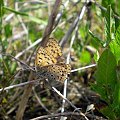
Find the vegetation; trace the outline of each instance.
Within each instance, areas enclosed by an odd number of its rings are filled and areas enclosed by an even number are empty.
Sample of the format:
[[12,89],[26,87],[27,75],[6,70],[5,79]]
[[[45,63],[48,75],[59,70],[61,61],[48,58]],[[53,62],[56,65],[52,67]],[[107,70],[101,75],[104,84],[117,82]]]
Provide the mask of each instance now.
[[[0,119],[18,120],[25,119],[25,120],[35,118],[40,116],[40,119],[54,118],[63,120],[61,116],[65,116],[69,119],[77,120],[82,119],[92,119],[99,120],[99,119],[106,120],[104,119],[116,120],[120,119],[119,110],[120,112],[120,16],[120,1],[114,0],[105,0],[82,2],[78,0],[59,0],[43,1],[45,0],[37,1],[27,1],[23,0],[19,1],[14,1],[10,0],[8,1],[0,0]],[[56,38],[60,44],[63,54],[63,55],[71,65],[72,70],[68,80],[67,86],[61,83],[57,86],[55,86],[57,90],[46,85],[46,82],[36,80],[35,73],[35,57],[37,49],[40,45],[44,45],[45,41],[50,37]],[[64,97],[58,91],[62,93],[64,88]],[[65,104],[61,101],[65,99]],[[70,59],[69,56],[69,50],[70,52]],[[65,92],[67,95],[67,100],[66,97]]]

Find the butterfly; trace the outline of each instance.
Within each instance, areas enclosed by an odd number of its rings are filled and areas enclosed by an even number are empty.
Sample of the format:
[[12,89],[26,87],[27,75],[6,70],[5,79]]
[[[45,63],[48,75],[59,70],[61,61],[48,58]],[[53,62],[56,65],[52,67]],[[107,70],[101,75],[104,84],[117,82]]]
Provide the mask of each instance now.
[[40,46],[37,52],[35,60],[35,64],[37,71],[37,76],[41,77],[39,78],[44,78],[49,80],[51,84],[52,81],[52,83],[56,81],[61,82],[65,82],[63,81],[67,78],[67,74],[69,74],[71,70],[71,66],[70,64],[66,64],[62,54],[61,48],[58,43],[54,38],[49,38],[49,39],[45,46],[44,47]]

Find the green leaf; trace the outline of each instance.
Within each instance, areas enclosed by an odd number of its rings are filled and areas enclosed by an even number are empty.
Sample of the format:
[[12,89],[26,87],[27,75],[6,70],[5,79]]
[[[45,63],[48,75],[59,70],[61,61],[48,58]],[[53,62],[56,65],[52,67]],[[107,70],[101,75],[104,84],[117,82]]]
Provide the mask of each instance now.
[[[113,9],[115,5],[114,4],[114,0],[102,0],[102,6],[106,8],[110,5],[112,6]],[[102,10],[102,15],[105,16],[105,10]]]
[[3,5],[4,7],[4,1],[2,0],[0,0],[0,21],[1,23],[1,19],[4,14]]
[[91,57],[89,52],[84,50],[85,51],[82,51],[80,58],[80,62],[84,64],[89,64],[91,60]]
[[24,16],[29,18],[30,20],[39,24],[43,24],[46,25],[47,23],[47,22],[39,19],[33,16],[31,16],[25,13],[21,12],[15,10],[4,6],[4,9],[12,12],[16,14]]
[[12,75],[15,71],[17,66],[17,64],[18,63],[15,62],[11,63],[11,73]]
[[116,17],[114,18],[115,20],[115,28],[117,31],[117,27],[118,28],[120,24],[120,20]]
[[[4,4],[3,0],[1,0],[0,3],[0,34],[2,33],[2,25],[3,27],[2,22],[2,18],[4,14],[4,12],[3,8]],[[0,35],[0,39],[1,42],[2,35]]]
[[2,7],[6,10],[13,12],[13,13],[25,16],[28,16],[28,14],[21,12],[15,10],[8,7],[4,7],[6,6]]
[[105,116],[109,117],[109,120],[116,120],[116,115],[114,111],[113,112],[113,107],[111,106],[107,107],[106,107],[101,110],[101,111]]
[[116,31],[115,38],[115,39],[119,46],[120,46],[120,24]]
[[113,93],[116,83],[116,60],[112,52],[108,49],[106,49],[102,54],[98,62],[97,70],[95,76],[96,74],[96,80],[97,84],[95,86],[93,85],[95,89],[94,90],[98,92],[101,96],[104,99],[109,103],[111,101]]
[[106,41],[105,46],[107,46],[110,42],[112,39],[111,40],[112,31],[111,33],[112,25],[112,13],[111,6],[108,6],[107,10],[105,14],[105,31]]
[[10,37],[12,34],[12,30],[10,24],[8,24],[10,23],[6,24],[4,28],[5,32],[5,34],[6,38]]
[[97,50],[96,53],[94,55],[94,59],[97,63],[99,59],[99,52]]
[[115,114],[116,112],[116,116],[119,120],[120,118],[120,113],[119,115],[120,107],[120,62],[119,60],[118,65],[116,70],[117,76],[117,83],[115,87],[114,98],[113,104],[112,105],[114,112]]
[[27,16],[30,20],[36,23],[40,24],[47,25],[47,21],[43,20],[40,19],[33,16]]
[[95,43],[95,46],[94,47],[96,48],[100,46],[101,45],[102,47],[103,41],[93,33],[91,33],[93,32],[89,30],[89,33],[93,39]]
[[120,1],[118,0],[116,0],[115,3],[115,11],[118,15],[119,17],[120,13]]
[[110,46],[110,48],[112,52],[116,58],[117,63],[120,59],[120,47],[117,43],[116,40],[112,40],[114,41],[111,41]]

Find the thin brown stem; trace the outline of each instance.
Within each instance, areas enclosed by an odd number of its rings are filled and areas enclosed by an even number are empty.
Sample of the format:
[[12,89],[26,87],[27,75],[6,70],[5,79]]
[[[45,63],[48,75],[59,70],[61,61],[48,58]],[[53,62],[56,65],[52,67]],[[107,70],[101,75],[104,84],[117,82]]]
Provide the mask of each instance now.
[[41,44],[43,47],[47,42],[49,37],[53,29],[54,23],[59,10],[60,5],[62,0],[56,0],[54,5],[50,16],[49,17],[48,23],[44,32],[43,37]]
[[[19,106],[16,116],[16,120],[22,120],[24,113],[28,100],[31,93],[33,84],[30,84],[26,86],[23,94],[21,100],[19,104]],[[31,71],[29,78],[29,82],[30,81],[32,80],[34,75],[32,74],[35,74]]]

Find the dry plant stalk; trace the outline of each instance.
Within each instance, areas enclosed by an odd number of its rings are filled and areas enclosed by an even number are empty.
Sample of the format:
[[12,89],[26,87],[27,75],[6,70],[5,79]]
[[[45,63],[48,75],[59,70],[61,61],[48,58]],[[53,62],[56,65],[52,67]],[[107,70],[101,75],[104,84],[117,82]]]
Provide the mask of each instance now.
[[[22,120],[23,115],[28,101],[29,97],[31,93],[33,84],[27,84],[29,85],[25,86],[24,92],[22,96],[21,95],[21,100],[19,106],[16,116],[16,120]],[[30,82],[33,78],[34,80],[34,74],[32,70],[29,76],[29,80]]]

